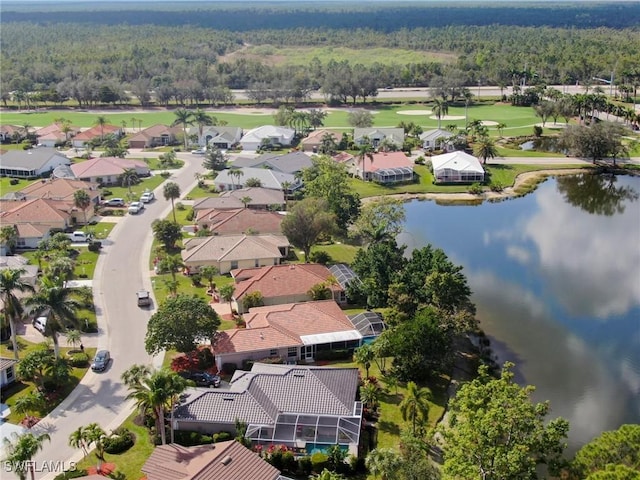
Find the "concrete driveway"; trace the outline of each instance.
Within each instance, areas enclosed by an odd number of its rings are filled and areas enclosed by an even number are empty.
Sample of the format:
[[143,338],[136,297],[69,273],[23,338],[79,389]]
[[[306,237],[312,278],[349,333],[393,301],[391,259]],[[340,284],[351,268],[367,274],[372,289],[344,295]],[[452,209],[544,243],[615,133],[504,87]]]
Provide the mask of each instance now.
[[[35,432],[48,432],[52,442],[46,442],[43,449],[34,459],[37,471],[39,466],[51,465],[58,461],[68,469],[70,461],[79,461],[83,452],[68,446],[69,435],[79,427],[96,421],[108,432],[121,424],[133,410],[132,404],[125,399],[127,392],[120,380],[121,374],[134,363],[161,365],[162,357],[152,358],[144,351],[144,340],[147,322],[157,304],[155,298],[152,309],[141,309],[137,307],[135,293],[140,287],[152,291],[148,263],[152,240],[151,224],[153,220],[165,217],[170,211],[170,202],[165,201],[161,185],[155,190],[156,200],[148,205],[142,214],[124,217],[114,228],[109,236],[110,242],[104,246],[96,267],[93,282],[93,292],[98,322],[99,334],[90,342],[100,349],[109,349],[113,360],[103,373],[88,372],[74,391],[53,412],[33,427]],[[202,171],[202,159],[188,154],[179,154],[179,158],[185,161],[183,168],[175,171],[170,180],[179,184],[183,195],[196,186],[195,173]],[[61,472],[36,471],[36,478],[51,479]],[[15,478],[10,473],[2,471],[2,479]]]

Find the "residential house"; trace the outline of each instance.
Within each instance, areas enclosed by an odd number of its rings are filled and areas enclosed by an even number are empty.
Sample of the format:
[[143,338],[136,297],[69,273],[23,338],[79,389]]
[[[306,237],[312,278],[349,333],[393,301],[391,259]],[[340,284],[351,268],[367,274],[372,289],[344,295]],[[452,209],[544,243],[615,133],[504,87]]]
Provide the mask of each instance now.
[[13,359],[2,357],[0,357],[0,387],[4,388],[6,386],[16,381],[16,377],[15,368],[17,361]]
[[479,160],[475,157],[462,151],[456,151],[444,154],[432,156],[430,159],[432,164],[435,183],[465,183],[484,182],[484,178],[485,172]]
[[143,160],[133,160],[115,157],[100,157],[73,164],[70,167],[75,177],[82,180],[90,182],[94,182],[101,185],[115,185],[119,183],[119,177],[127,170],[133,169],[139,177],[147,177],[151,175],[149,166]]
[[71,165],[71,160],[54,148],[44,147],[39,147],[26,150],[10,150],[0,155],[0,176],[23,178],[33,178],[47,176],[57,167],[61,165]]
[[332,159],[337,163],[343,164],[348,166],[353,164],[353,162],[355,158],[355,156],[347,152],[340,152],[332,156]]
[[24,131],[23,127],[18,126],[14,125],[0,125],[0,142],[5,143],[15,143],[17,137],[20,142],[24,137]]
[[[207,209],[225,210],[230,209],[244,208],[246,203],[246,208],[253,209],[273,209],[282,210],[285,203],[283,190],[270,189],[261,187],[246,187],[243,188],[221,192],[218,197],[208,197],[194,200],[193,209],[195,211]],[[247,197],[251,200],[246,201]]]
[[194,126],[188,130],[189,135],[196,135],[198,138],[198,143],[201,147],[214,146],[218,148],[218,149],[227,150],[237,145],[242,137],[243,130],[239,127],[221,126],[202,126],[202,131],[200,134],[200,127]]
[[141,469],[147,480],[286,480],[277,469],[258,455],[235,440],[206,445],[202,445],[187,447],[177,444],[157,445]]
[[0,225],[15,225],[18,232],[18,249],[35,249],[40,241],[49,237],[49,233],[52,229],[65,230],[73,226],[72,215],[74,208],[69,202],[62,200],[54,200],[39,198],[28,200],[0,200]]
[[327,134],[333,137],[334,141],[337,143],[339,142],[342,134],[338,132],[326,129],[320,129],[312,131],[304,138],[300,142],[300,146],[303,151],[307,152],[318,153],[322,144],[322,140]]
[[114,125],[106,124],[101,126],[97,125],[79,133],[72,139],[72,146],[76,148],[82,148],[88,143],[95,139],[102,139],[109,135],[113,135],[118,138],[123,137],[123,132],[122,128]]
[[182,134],[182,128],[177,126],[175,127],[170,127],[161,124],[157,124],[138,132],[128,139],[128,147],[131,148],[141,149],[172,145],[177,143],[177,134]]
[[243,304],[246,294],[256,292],[261,292],[265,306],[311,301],[312,299],[309,294],[310,289],[319,284],[326,284],[332,293],[332,299],[341,304],[346,304],[347,299],[343,288],[331,282],[332,276],[328,268],[320,264],[309,263],[305,264],[275,265],[258,268],[249,268],[232,270],[231,274],[234,278],[236,286],[232,302],[235,309],[240,313],[247,312]]
[[266,125],[251,130],[245,133],[239,143],[244,151],[256,151],[263,145],[263,141],[274,147],[281,146],[290,146],[295,136],[295,130],[285,127]]
[[81,131],[79,127],[69,126],[67,132],[63,124],[58,123],[54,123],[50,125],[36,130],[35,133],[39,145],[46,147],[55,147],[62,145]]
[[[16,197],[29,199],[40,198],[65,201],[68,204],[72,222],[77,224],[84,223],[85,213],[88,220],[92,218],[95,211],[95,207],[99,205],[101,201],[101,194],[98,184],[77,179],[59,178],[52,178],[30,184],[16,193]],[[88,195],[91,201],[90,207],[84,213],[74,206],[74,195],[77,190],[84,190]]]
[[218,369],[223,369],[223,365],[233,364],[239,367],[247,360],[255,361],[280,359],[282,363],[302,361],[313,362],[320,353],[333,350],[352,350],[361,345],[363,336],[334,300],[323,300],[252,308],[242,316],[246,324],[245,328],[217,332],[213,349]]
[[[218,191],[224,191],[244,188],[248,179],[254,179],[260,182],[260,186],[264,188],[279,190],[283,190],[283,185],[287,186],[288,191],[294,191],[301,187],[302,183],[295,175],[268,169],[260,168],[250,168],[232,169],[226,169],[220,172],[214,180],[214,185]],[[242,173],[239,177],[232,173],[238,171]]]
[[422,144],[422,148],[427,151],[440,150],[447,150],[452,148],[447,140],[454,136],[454,133],[447,130],[439,129],[433,129],[423,132],[419,137]]
[[265,153],[257,157],[240,157],[234,160],[231,168],[243,168],[247,167],[268,169],[291,174],[295,174],[313,166],[310,156],[302,152],[292,152],[285,154],[281,154]]
[[256,363],[250,371],[236,371],[231,381],[229,389],[190,389],[182,404],[175,409],[173,419],[178,429],[211,433],[222,431],[235,432],[235,420],[239,419],[247,424],[246,437],[255,445],[267,445],[281,444],[308,454],[336,444],[347,449],[350,454],[357,455],[362,421],[362,404],[356,400],[359,383],[359,373],[357,368],[341,368],[286,365],[267,365]]
[[226,209],[222,210],[212,209],[202,209],[196,210],[196,217],[195,222],[199,229],[205,229],[209,231],[211,235],[249,234],[273,234],[278,235],[282,234],[281,225],[284,216],[280,213],[263,210],[258,210],[246,208],[240,208],[238,209]]
[[413,181],[414,171],[414,163],[412,159],[406,156],[404,152],[387,152],[373,153],[371,158],[366,156],[363,160],[356,157],[346,163],[350,173],[355,176],[367,181],[372,180],[376,182],[386,184]]
[[385,128],[375,127],[373,128],[354,128],[354,136],[353,140],[356,145],[362,145],[367,138],[372,146],[376,149],[381,143],[385,142],[393,144],[398,148],[402,148],[405,136],[403,128]]
[[[21,281],[25,282],[33,286],[35,286],[37,279],[39,269],[37,265],[30,265],[28,259],[21,255],[2,255],[0,258],[0,271],[7,269],[18,270],[25,270],[20,276]],[[0,298],[0,305],[2,304],[2,300]]]
[[196,269],[203,266],[210,265],[215,266],[221,274],[229,273],[232,269],[245,268],[251,268],[274,265],[278,265],[288,254],[290,243],[284,235],[247,235],[241,234],[239,235],[226,235],[203,237],[197,237],[186,240],[181,254],[183,262],[186,267]]

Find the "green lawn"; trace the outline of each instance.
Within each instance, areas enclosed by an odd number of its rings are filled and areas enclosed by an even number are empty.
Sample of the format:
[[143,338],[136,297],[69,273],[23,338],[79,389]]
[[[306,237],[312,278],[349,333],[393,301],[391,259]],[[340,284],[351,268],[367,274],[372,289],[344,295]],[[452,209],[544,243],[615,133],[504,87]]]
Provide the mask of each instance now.
[[206,188],[202,188],[199,186],[197,186],[185,195],[184,199],[197,199],[209,197],[216,197],[220,195],[211,190],[215,187],[212,185],[205,185]]
[[[142,160],[148,165],[151,170],[164,170],[165,168],[160,165],[160,160],[157,158],[148,158],[145,157],[141,158],[135,158],[135,160]],[[177,169],[181,168],[185,163],[181,160],[176,160],[173,166],[169,169]]]
[[[58,393],[52,401],[47,404],[45,410],[39,412],[39,416],[43,418],[64,400],[78,384],[88,369],[89,365],[89,361],[95,354],[97,348],[86,348],[85,353],[88,359],[86,368],[72,368],[71,373],[71,380],[67,385],[60,389]],[[12,407],[18,399],[28,395],[36,389],[36,386],[31,382],[16,381],[10,388],[3,390],[2,402]],[[33,343],[21,338],[18,339],[20,357],[22,358],[28,353],[38,348],[41,348],[41,344]],[[0,356],[8,358],[13,358],[13,352],[7,347],[11,344],[10,340],[0,345]],[[19,423],[25,416],[12,411],[7,419],[11,423]],[[73,349],[66,347],[60,347],[60,354],[64,357],[68,351]]]
[[[341,243],[333,243],[331,244],[322,244],[312,247],[311,252],[323,251],[329,254],[333,262],[338,263],[343,263],[352,264],[356,254],[360,247]],[[302,253],[299,257],[301,262],[303,260],[303,256]]]
[[13,179],[5,177],[0,177],[0,196],[4,196],[6,194],[15,192],[24,188],[34,182],[33,180],[17,179],[18,183],[14,185],[10,184]]
[[[535,115],[533,109],[528,107],[515,107],[504,104],[487,105],[483,104],[473,104],[468,107],[467,113],[469,121],[476,119],[492,121],[506,124],[504,134],[508,136],[532,133],[532,125],[541,122]],[[392,104],[379,104],[365,107],[373,113],[374,126],[396,126],[401,122],[413,122],[420,125],[425,129],[437,128],[438,120],[428,115],[408,115],[398,114],[397,111],[420,110],[430,110],[429,98],[424,97],[421,104]],[[217,119],[226,121],[228,125],[237,126],[248,129],[274,122],[272,116],[262,114],[259,109],[248,107],[246,113],[241,114],[224,112],[224,109],[217,109],[212,113]],[[9,124],[23,124],[27,122],[35,126],[46,126],[53,123],[54,118],[59,118],[59,111],[33,113],[3,112],[3,122]],[[170,124],[175,120],[175,114],[170,109],[151,113],[136,113],[134,116],[142,121],[142,129],[157,123]],[[332,109],[325,119],[324,126],[330,128],[351,128],[347,120],[349,107],[341,109]],[[73,124],[82,127],[88,127],[95,123],[98,114],[69,111],[64,114]],[[456,120],[441,119],[441,127],[452,124],[460,128],[465,127],[465,106],[450,106],[447,115],[463,117]],[[123,121],[130,122],[132,114],[101,112],[111,124],[118,125]],[[491,134],[498,134],[494,125],[489,127]]]
[[[105,454],[105,462],[115,464],[116,468],[116,474],[122,474],[121,478],[136,480],[145,477],[141,469],[155,448],[153,441],[146,427],[138,425],[134,422],[138,412],[135,412],[121,425],[134,433],[136,439],[134,446],[125,452],[118,454]],[[76,465],[79,470],[83,470],[97,465],[97,459],[93,452]],[[100,425],[104,430],[107,425]]]
[[111,195],[105,198],[122,198],[127,199],[131,198],[136,200],[147,190],[153,190],[166,180],[160,175],[153,175],[153,176],[141,179],[140,183],[131,187],[131,195],[129,195],[129,190],[127,187],[111,186],[104,188],[111,192]]

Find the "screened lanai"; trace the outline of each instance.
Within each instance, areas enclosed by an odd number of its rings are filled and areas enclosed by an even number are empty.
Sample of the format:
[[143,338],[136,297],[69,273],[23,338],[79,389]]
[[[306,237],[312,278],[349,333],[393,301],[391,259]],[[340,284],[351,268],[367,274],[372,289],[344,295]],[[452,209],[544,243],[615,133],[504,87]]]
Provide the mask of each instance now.
[[249,425],[245,436],[253,442],[261,444],[282,444],[295,448],[304,449],[310,451],[323,445],[340,445],[345,446],[358,445],[362,418],[362,402],[356,402],[353,416],[333,416],[285,413],[279,414],[275,425]]
[[351,322],[357,331],[361,334],[363,338],[375,337],[381,334],[385,330],[386,326],[383,320],[382,315],[376,312],[366,311],[350,317]]
[[414,172],[412,167],[398,167],[396,168],[391,168],[378,170],[373,173],[373,180],[380,183],[384,184],[413,181],[414,176]]

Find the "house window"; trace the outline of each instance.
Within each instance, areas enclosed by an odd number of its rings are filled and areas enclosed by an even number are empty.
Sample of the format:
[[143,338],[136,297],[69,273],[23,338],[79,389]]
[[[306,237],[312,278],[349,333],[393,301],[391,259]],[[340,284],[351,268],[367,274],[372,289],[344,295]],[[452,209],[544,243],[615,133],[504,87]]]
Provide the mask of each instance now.
[[289,358],[293,357],[297,357],[298,351],[297,347],[289,347],[288,350],[287,355]]
[[6,378],[8,381],[13,379],[14,377],[14,372],[13,365],[6,370]]
[[20,249],[20,247],[24,247],[26,246],[26,242],[24,238],[18,238],[17,243],[17,245]]
[[233,271],[233,269],[237,269],[238,267],[238,261],[231,261],[231,263],[230,267]]
[[278,350],[276,349],[271,349],[269,355],[269,356],[273,357],[278,355]]
[[257,267],[261,266],[260,265],[259,261],[260,260],[256,259],[255,260],[254,266]]

